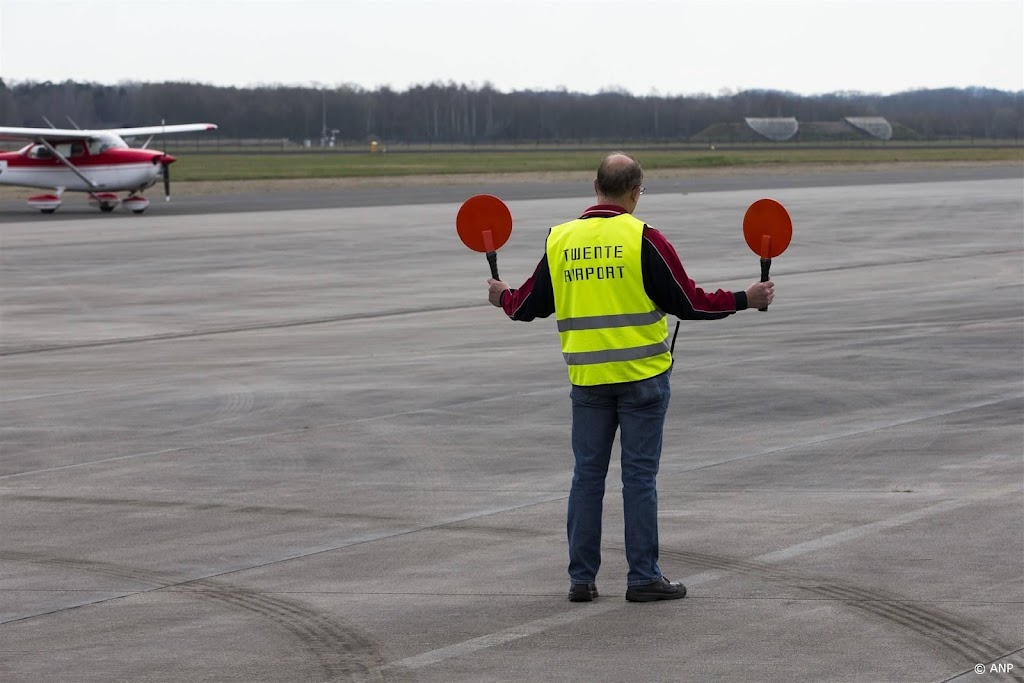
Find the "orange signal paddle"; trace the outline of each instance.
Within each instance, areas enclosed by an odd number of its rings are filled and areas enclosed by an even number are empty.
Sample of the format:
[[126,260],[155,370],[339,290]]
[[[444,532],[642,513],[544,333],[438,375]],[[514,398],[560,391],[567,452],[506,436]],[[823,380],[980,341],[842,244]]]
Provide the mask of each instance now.
[[472,250],[479,252],[485,252],[493,279],[499,279],[496,261],[496,251],[508,241],[512,230],[512,216],[507,206],[498,197],[487,194],[481,194],[470,197],[461,205],[456,218],[456,228],[461,241]]
[[[743,231],[745,240],[750,249],[760,255],[761,273],[761,282],[768,282],[771,259],[782,254],[789,245],[792,235],[792,220],[783,205],[772,199],[765,198],[753,202],[748,208],[743,219]],[[766,306],[757,310],[762,311],[768,310]]]

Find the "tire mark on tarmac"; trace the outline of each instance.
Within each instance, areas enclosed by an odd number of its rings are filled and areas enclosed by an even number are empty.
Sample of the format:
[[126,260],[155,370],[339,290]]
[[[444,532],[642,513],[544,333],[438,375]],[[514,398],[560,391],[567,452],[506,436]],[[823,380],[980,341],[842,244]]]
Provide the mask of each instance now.
[[[779,562],[858,539],[876,532],[900,526],[937,514],[948,512],[996,497],[1020,493],[1015,486],[945,502],[804,542],[745,561],[700,554],[679,554],[698,564],[702,562],[714,571],[683,577],[689,586],[707,584],[721,577],[721,572],[741,571],[788,581],[793,577],[782,570],[765,570],[762,565]],[[416,669],[537,634],[624,607],[621,603],[606,602],[579,610],[564,612],[384,665],[380,669],[385,672],[393,668]],[[875,607],[878,599],[891,600],[891,596],[877,593],[856,593],[857,587],[842,586],[833,582],[816,588],[832,592],[823,596],[847,601],[871,613],[899,623],[899,619],[918,629],[938,626],[948,634],[958,634],[963,623],[938,610],[907,609],[893,614],[890,607]],[[77,568],[116,577],[157,583],[157,590],[186,586],[211,587],[222,593],[226,586],[208,577],[171,583],[161,575],[98,562],[49,558],[30,553],[0,552],[0,559],[32,562]],[[222,572],[219,576],[342,548],[355,543],[371,542],[379,538],[372,536],[366,539],[244,568]],[[959,654],[974,654],[974,649],[1001,645],[1002,641],[984,634],[975,642],[960,640]],[[9,623],[130,596],[126,594],[11,620]],[[430,527],[394,532],[383,537],[391,537],[446,525],[442,524]],[[328,642],[332,636],[321,634],[320,641]],[[265,609],[269,615],[274,613],[272,606]],[[543,504],[550,501],[539,501],[530,505]],[[667,555],[674,551],[662,550]]]
[[292,634],[317,660],[324,676],[321,680],[384,681],[380,669],[384,659],[376,643],[353,628],[342,624],[298,601],[231,586],[219,586],[207,580],[191,583],[205,589],[197,594],[255,614]]
[[763,562],[741,560],[712,554],[661,549],[661,554],[705,569],[739,573],[771,583],[795,587],[816,596],[839,603],[873,617],[905,628],[931,641],[939,647],[959,656],[966,662],[977,663],[1014,649],[1018,644],[1009,642],[977,622],[955,615],[950,612],[909,601],[895,594],[879,589],[865,589],[849,583],[815,577],[788,570],[775,568]]
[[[559,494],[528,502],[475,511],[431,524],[405,527],[383,531],[359,533],[341,540],[336,540],[325,546],[311,548],[291,554],[215,570],[210,575],[169,584],[163,575],[139,570],[129,570],[129,575],[118,565],[85,560],[67,560],[34,553],[0,550],[0,560],[31,562],[59,566],[78,566],[87,567],[94,573],[157,583],[158,587],[95,600],[90,600],[74,605],[55,608],[48,611],[22,615],[0,622],[0,626],[6,624],[106,602],[139,593],[217,579],[229,575],[310,557],[368,543],[395,538],[424,531],[433,531],[449,528],[461,528],[465,523],[494,515],[522,510],[567,499],[567,494]],[[485,526],[469,525],[470,529],[493,530]]]
[[[1015,486],[936,504],[918,510],[800,543],[741,562],[709,555],[692,554],[695,559],[702,559],[713,571],[684,577],[683,582],[689,586],[703,585],[719,579],[723,573],[746,570],[755,574],[776,571],[764,568],[763,565],[783,561],[855,540],[876,532],[900,526],[934,515],[951,511],[993,498],[1014,494],[1019,495],[1019,488]],[[508,643],[616,610],[632,608],[630,603],[606,602],[586,605],[493,633],[388,663],[384,670],[397,669],[415,670],[453,658],[466,656],[485,649]],[[893,622],[898,616],[916,628],[924,629],[928,619],[963,638],[961,627],[966,621],[937,610],[926,609],[918,611],[905,609],[902,617],[898,614],[888,616]],[[1004,644],[997,636],[982,635],[979,642],[957,645],[959,654],[974,654],[973,647],[998,647]],[[781,578],[791,576],[783,570],[778,570],[777,575]],[[673,551],[662,548],[662,555],[670,555]],[[878,603],[862,601],[855,604],[873,605]],[[842,589],[832,582],[832,589]]]
[[47,557],[35,553],[13,552],[0,552],[0,559],[80,571],[90,574],[151,584],[157,587],[87,603],[90,606],[137,595],[172,590],[256,615],[293,637],[316,661],[320,675],[313,679],[304,674],[301,680],[319,680],[382,681],[381,666],[384,660],[377,643],[354,627],[319,611],[300,601],[257,591],[209,579],[176,581],[161,573],[98,561]]

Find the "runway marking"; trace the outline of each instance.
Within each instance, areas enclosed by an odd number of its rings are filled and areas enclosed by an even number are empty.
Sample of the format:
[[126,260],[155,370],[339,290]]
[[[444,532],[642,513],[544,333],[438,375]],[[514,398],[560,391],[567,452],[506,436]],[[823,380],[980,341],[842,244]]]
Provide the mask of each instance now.
[[[574,609],[441,648],[391,662],[382,669],[417,669],[507,643],[615,610],[629,608],[623,602],[583,605]],[[930,516],[951,511],[993,498],[1020,493],[1020,488],[1016,486],[1002,488],[962,499],[942,502],[918,510],[824,536],[752,558],[747,563],[773,564],[859,539],[874,533],[908,524]],[[689,587],[710,583],[729,573],[725,571],[714,571],[683,577],[682,581]]]
[[621,604],[608,603],[589,604],[581,605],[576,609],[547,617],[501,631],[489,634],[393,662],[382,667],[383,671],[394,668],[418,669],[438,663],[451,658],[460,657],[485,649],[505,644],[526,637],[539,634],[548,630],[573,623],[588,617],[596,616],[622,608]]

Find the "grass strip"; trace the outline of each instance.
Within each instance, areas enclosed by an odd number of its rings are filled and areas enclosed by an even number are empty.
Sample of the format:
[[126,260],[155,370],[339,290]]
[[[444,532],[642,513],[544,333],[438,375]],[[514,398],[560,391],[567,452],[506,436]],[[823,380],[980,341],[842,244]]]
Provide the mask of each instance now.
[[[494,173],[532,173],[594,170],[606,152],[573,150],[444,152],[362,153],[332,153],[220,154],[182,150],[173,170],[174,179],[187,181],[373,177]],[[843,164],[861,164],[915,162],[1024,162],[1024,147],[984,148],[878,148],[729,150],[643,150],[635,153],[645,169],[689,169],[737,167],[761,165]]]

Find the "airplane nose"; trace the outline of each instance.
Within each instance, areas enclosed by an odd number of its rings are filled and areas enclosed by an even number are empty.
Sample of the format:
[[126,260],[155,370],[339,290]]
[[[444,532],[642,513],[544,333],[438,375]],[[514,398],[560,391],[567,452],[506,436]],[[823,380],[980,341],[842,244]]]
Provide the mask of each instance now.
[[176,158],[168,154],[164,154],[160,160],[162,164],[167,165],[175,162]]

